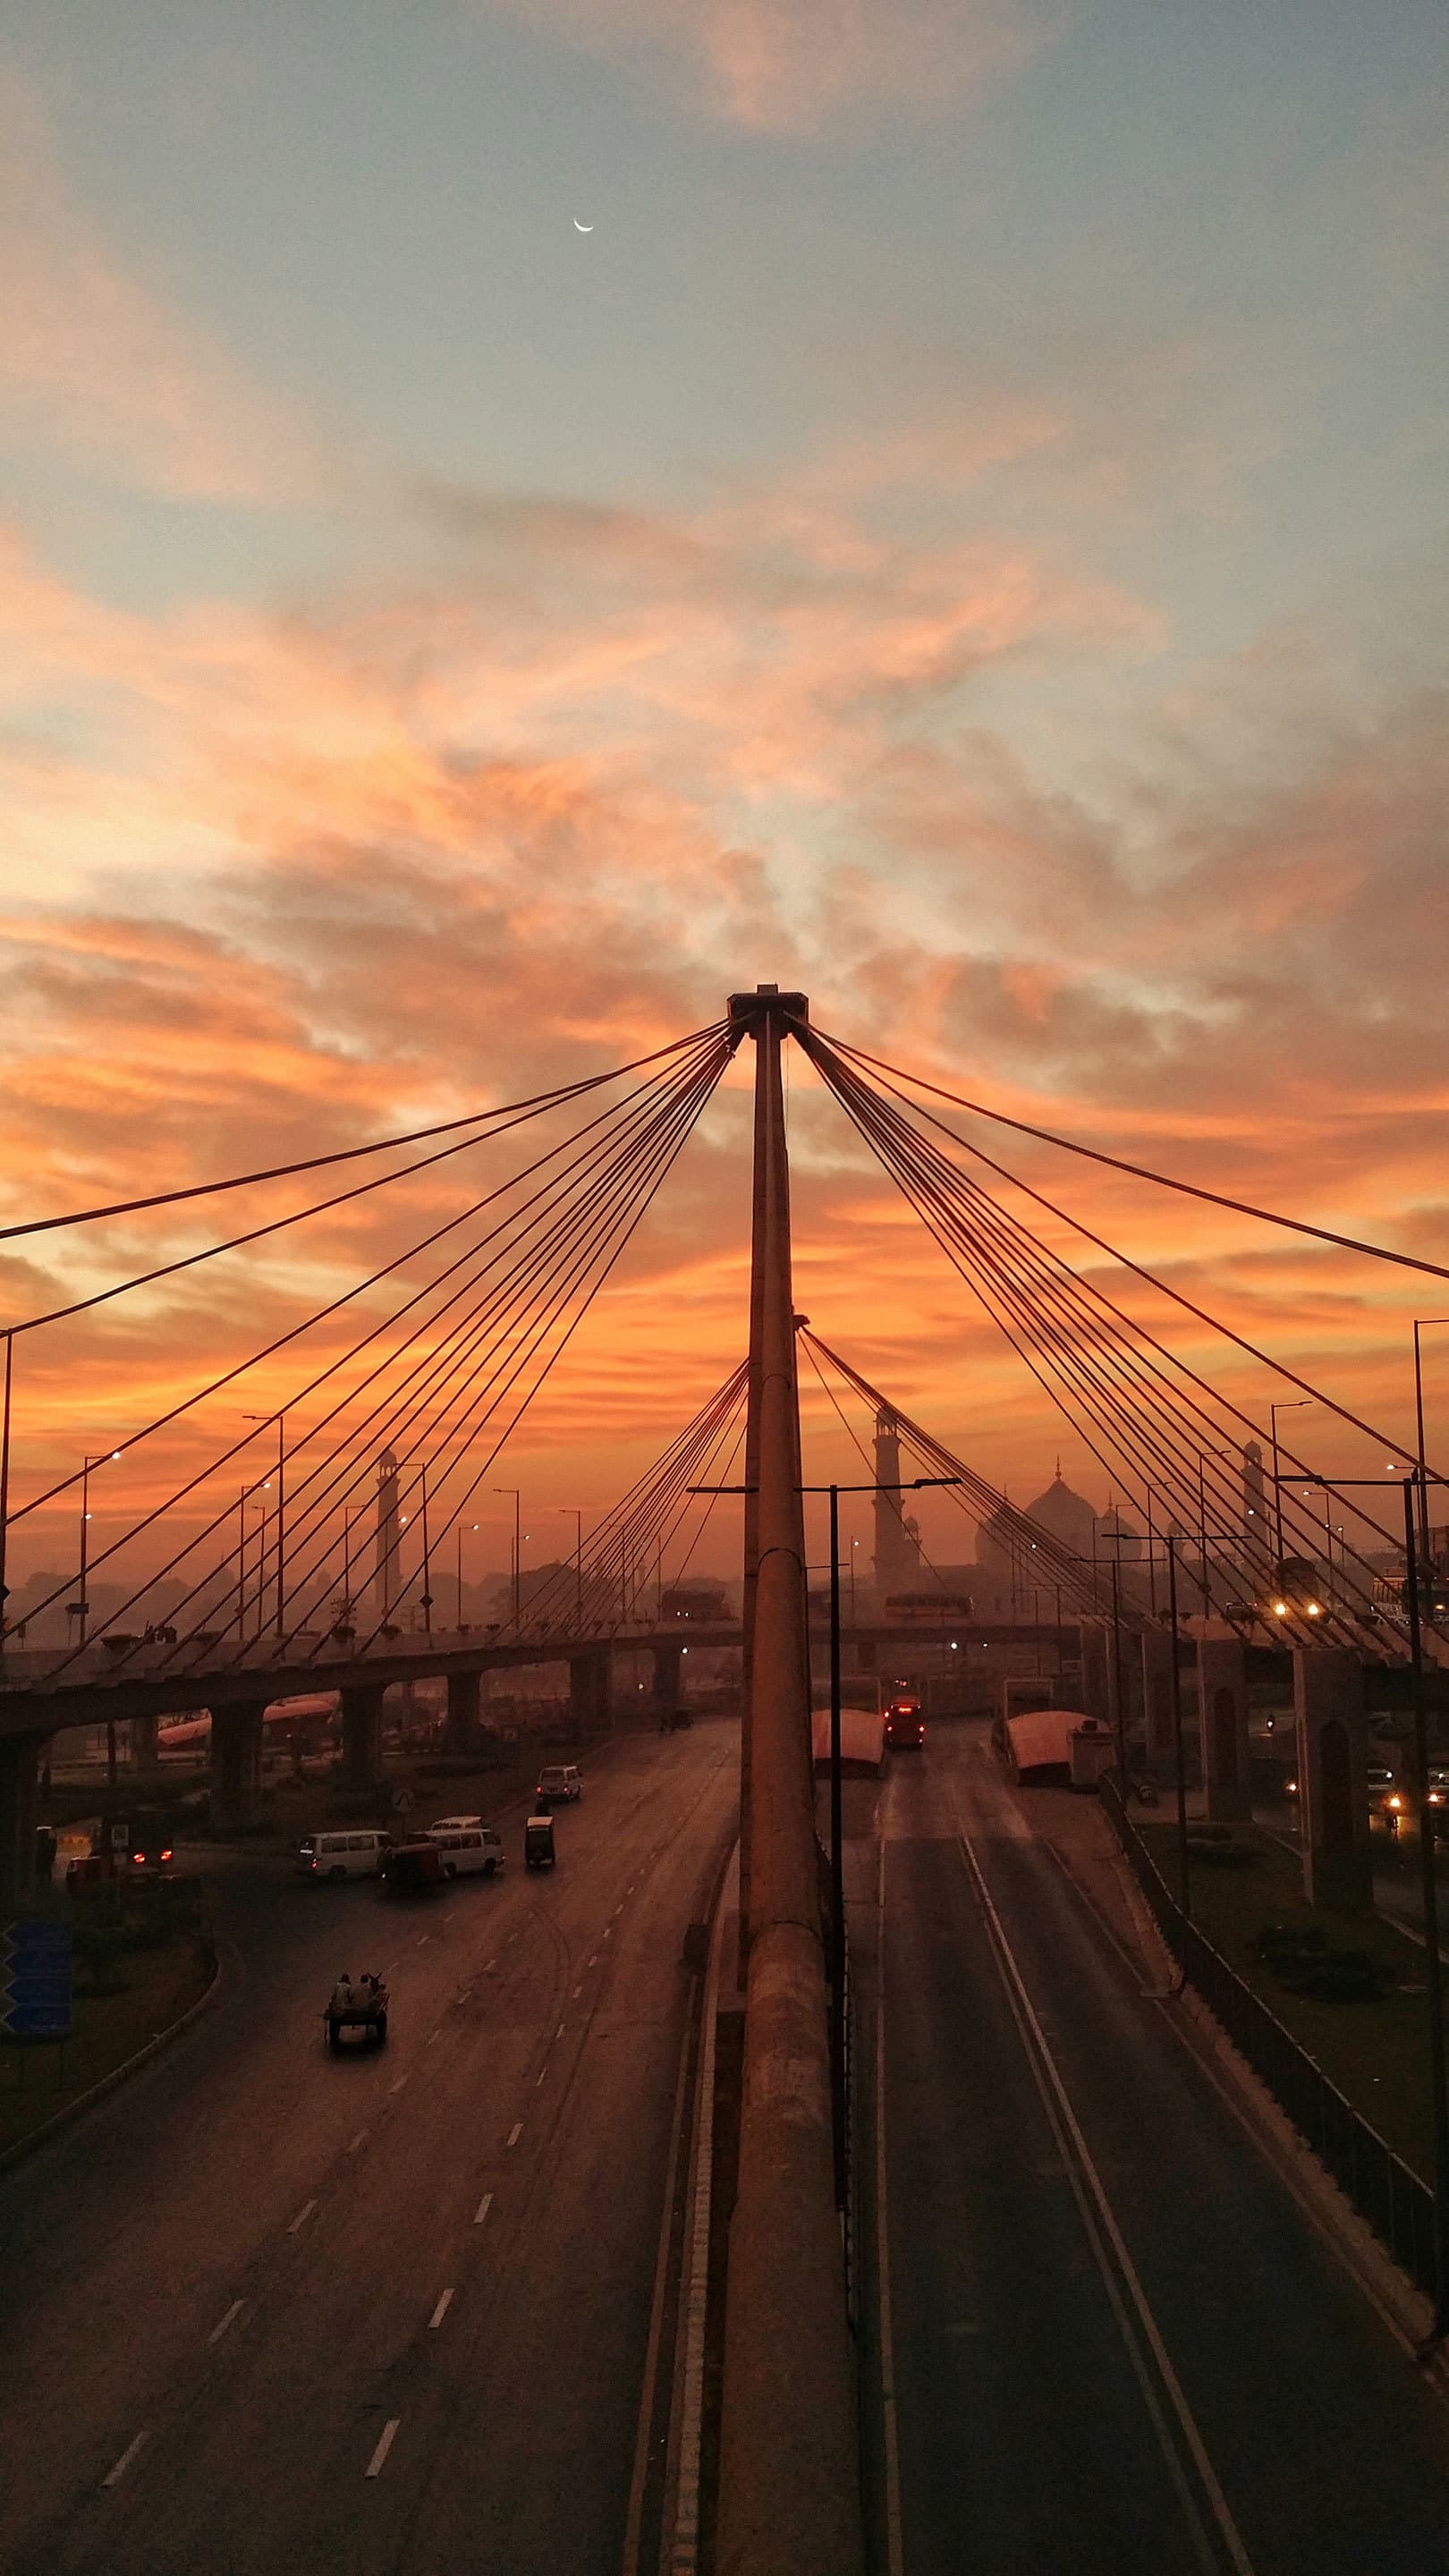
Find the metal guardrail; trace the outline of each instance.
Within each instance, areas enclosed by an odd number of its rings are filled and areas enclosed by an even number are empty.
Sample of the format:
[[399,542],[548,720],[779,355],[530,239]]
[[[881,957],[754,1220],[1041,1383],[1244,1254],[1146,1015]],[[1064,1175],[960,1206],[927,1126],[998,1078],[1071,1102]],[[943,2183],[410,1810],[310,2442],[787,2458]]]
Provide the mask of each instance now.
[[1275,2100],[1406,2274],[1432,2298],[1436,2295],[1433,2193],[1351,2104],[1310,2055],[1181,1910],[1125,1810],[1115,1779],[1108,1775],[1099,1785],[1100,1798],[1165,1942],[1194,1988]]

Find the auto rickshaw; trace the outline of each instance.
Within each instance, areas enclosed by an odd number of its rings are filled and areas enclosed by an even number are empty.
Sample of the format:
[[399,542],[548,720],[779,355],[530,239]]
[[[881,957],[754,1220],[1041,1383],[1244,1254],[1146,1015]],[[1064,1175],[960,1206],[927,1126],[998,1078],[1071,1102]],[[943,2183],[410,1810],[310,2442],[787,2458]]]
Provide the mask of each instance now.
[[528,1817],[525,1826],[524,1858],[526,1867],[531,1870],[554,1867],[556,1862],[553,1818],[550,1813]]

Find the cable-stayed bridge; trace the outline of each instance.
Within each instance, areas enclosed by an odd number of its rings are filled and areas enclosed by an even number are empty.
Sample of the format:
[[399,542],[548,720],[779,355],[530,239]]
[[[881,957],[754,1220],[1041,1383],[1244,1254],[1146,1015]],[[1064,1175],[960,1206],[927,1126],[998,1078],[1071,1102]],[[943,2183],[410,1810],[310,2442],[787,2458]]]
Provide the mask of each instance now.
[[[222,1802],[243,1792],[262,1709],[275,1695],[321,1685],[341,1691],[349,1763],[369,1776],[388,1681],[441,1674],[458,1728],[471,1724],[483,1671],[560,1660],[598,1706],[618,1647],[651,1650],[665,1675],[685,1641],[662,1617],[664,1574],[685,1577],[724,1494],[743,1501],[743,1618],[689,1634],[743,1648],[739,1847],[744,2063],[723,2334],[717,2568],[849,2576],[863,2564],[851,2332],[842,2277],[838,2045],[844,1954],[823,1909],[809,1749],[812,1678],[825,1637],[809,1596],[800,1389],[812,1372],[880,1495],[870,1436],[886,1420],[903,1465],[1031,1568],[1034,1608],[1004,1627],[1030,1634],[1045,1594],[1104,1683],[1121,1742],[1129,1727],[1121,1642],[1165,1647],[1175,1694],[1178,1636],[1193,1623],[1203,1650],[1272,1637],[1322,1666],[1374,1662],[1414,1672],[1440,1643],[1431,1535],[1432,1462],[1400,1472],[1391,1435],[1090,1229],[976,1141],[986,1110],[816,1029],[804,996],[767,986],[732,998],[726,1017],[632,1063],[531,1099],[304,1162],[13,1226],[7,1237],[66,1286],[5,1326],[0,1502],[6,1581],[34,1530],[74,1532],[74,1554],[26,1617],[69,1622],[63,1647],[6,1634],[0,1690],[0,1863],[8,1899],[25,1889],[38,1750],[55,1730],[109,1712],[137,1719],[204,1701],[214,1714],[214,1787]],[[512,1611],[485,1631],[443,1625],[438,1589],[484,1495],[511,1495],[509,1443],[532,1424],[746,1041],[755,1055],[748,1352],[611,1509],[577,1530],[573,1553],[524,1599],[516,1543]],[[822,1332],[795,1304],[783,1063],[796,1046],[1036,1385],[1144,1525],[1171,1632],[1112,1555],[1063,1546],[850,1360],[850,1317]],[[97,1327],[159,1399],[135,1422],[47,1472],[72,1336]],[[163,1354],[229,1260],[244,1261],[245,1291],[212,1301],[236,1344],[249,1297],[268,1320],[198,1384],[180,1384]],[[1311,1404],[1383,1455],[1378,1492],[1324,1469],[1278,1418]],[[1443,1277],[1437,1266],[1235,1201],[1215,1204],[1355,1255]],[[378,1260],[374,1217],[423,1195],[423,1227]],[[111,1277],[95,1244],[140,1241],[164,1225],[166,1254]],[[1405,1601],[1386,1614],[1378,1556],[1403,1549]],[[893,1626],[888,1598],[855,1627],[878,1645],[923,1631]],[[1240,1395],[1245,1361],[1285,1392],[1250,1409]],[[233,1233],[195,1240],[215,1206],[250,1211]],[[101,1576],[123,1596],[98,1633],[89,1591]],[[943,1581],[940,1637],[964,1624]],[[1212,1200],[1215,1194],[1139,1169],[1136,1177]],[[294,1184],[322,1193],[276,1211]]]

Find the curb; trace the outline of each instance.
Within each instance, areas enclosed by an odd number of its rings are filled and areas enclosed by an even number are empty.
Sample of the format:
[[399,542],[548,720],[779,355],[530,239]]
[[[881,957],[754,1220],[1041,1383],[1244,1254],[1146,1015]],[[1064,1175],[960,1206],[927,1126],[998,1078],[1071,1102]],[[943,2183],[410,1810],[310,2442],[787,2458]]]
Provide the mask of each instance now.
[[0,2173],[8,2172],[46,2144],[144,2066],[183,2033],[202,2012],[214,2003],[223,1977],[223,1962],[218,1952],[211,1979],[202,1993],[170,2024],[75,2099],[0,2153]]
[[712,2207],[716,2032],[724,1927],[738,1867],[738,1844],[727,1857],[716,1896],[709,1956],[700,2002],[700,2036],[685,2245],[682,2259],[670,2434],[671,2461],[666,2486],[661,2565],[673,2576],[693,2576],[698,2565],[705,2342]]

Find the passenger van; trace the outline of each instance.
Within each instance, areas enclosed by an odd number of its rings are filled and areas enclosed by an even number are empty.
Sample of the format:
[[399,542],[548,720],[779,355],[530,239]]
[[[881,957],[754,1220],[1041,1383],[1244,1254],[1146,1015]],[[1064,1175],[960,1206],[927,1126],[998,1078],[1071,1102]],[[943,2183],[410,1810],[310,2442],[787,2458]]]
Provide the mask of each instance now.
[[579,1800],[582,1795],[582,1780],[579,1768],[576,1764],[561,1763],[543,1766],[535,1793],[540,1810],[556,1803],[565,1803]]
[[318,1832],[299,1843],[295,1865],[297,1873],[330,1880],[377,1876],[381,1872],[383,1856],[390,1847],[391,1837],[385,1832],[370,1828]]
[[496,1875],[504,1867],[504,1854],[500,1834],[477,1823],[460,1822],[431,1826],[426,1837],[441,1853],[446,1874],[450,1877],[469,1874]]

